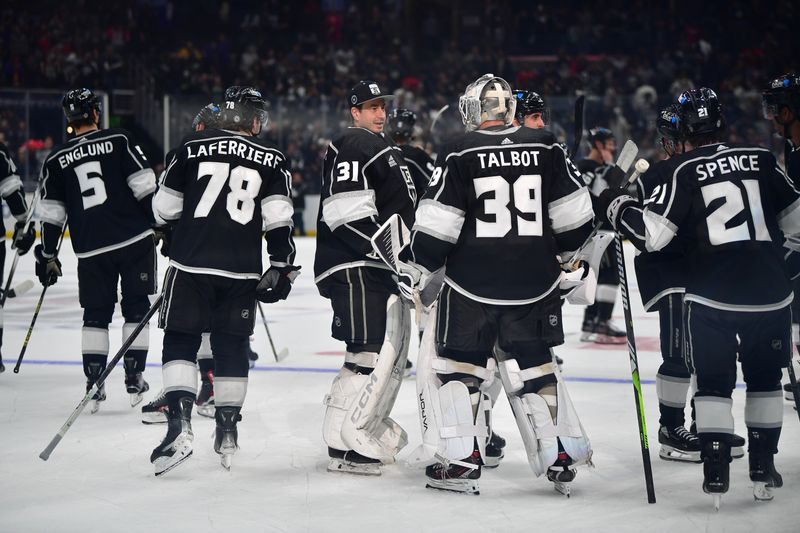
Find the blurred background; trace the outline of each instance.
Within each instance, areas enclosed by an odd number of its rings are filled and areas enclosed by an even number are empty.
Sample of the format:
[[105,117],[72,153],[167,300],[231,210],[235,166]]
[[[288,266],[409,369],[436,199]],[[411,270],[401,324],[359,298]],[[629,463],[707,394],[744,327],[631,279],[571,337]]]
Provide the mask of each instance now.
[[760,93],[768,80],[797,67],[800,45],[796,32],[800,3],[792,0],[711,2],[647,1],[557,2],[399,0],[195,1],[139,0],[49,2],[4,0],[0,8],[0,138],[9,146],[29,189],[34,188],[40,165],[53,146],[65,141],[65,125],[59,102],[65,89],[84,86],[104,93],[108,124],[130,129],[140,141],[154,167],[159,168],[165,151],[178,144],[201,106],[219,99],[228,85],[251,84],[262,90],[271,103],[269,137],[287,154],[296,177],[311,195],[319,189],[321,160],[329,139],[348,123],[347,91],[359,79],[372,79],[393,90],[397,98],[392,105],[413,109],[418,115],[416,142],[434,154],[442,141],[461,130],[456,101],[466,85],[487,71],[507,78],[514,88],[536,90],[550,107],[550,128],[565,142],[572,143],[574,99],[586,95],[585,127],[611,127],[619,141],[634,138],[646,158],[659,158],[654,126],[657,109],[689,87],[707,86],[716,90],[724,102],[731,141],[749,141],[770,147],[781,157],[781,140],[774,137],[769,122],[761,118]]

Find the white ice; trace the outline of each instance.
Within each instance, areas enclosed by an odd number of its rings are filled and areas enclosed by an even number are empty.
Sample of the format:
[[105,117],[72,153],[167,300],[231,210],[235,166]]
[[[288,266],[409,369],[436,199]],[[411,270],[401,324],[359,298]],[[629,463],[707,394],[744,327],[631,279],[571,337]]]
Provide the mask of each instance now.
[[[408,467],[404,460],[420,439],[413,377],[403,384],[393,416],[409,433],[410,444],[379,479],[326,472],[327,456],[321,433],[324,396],[342,360],[343,345],[329,338],[331,311],[312,283],[314,239],[302,238],[298,241],[298,261],[304,268],[288,301],[266,307],[277,349],[289,347],[290,357],[279,365],[273,361],[261,323],[255,325],[255,346],[261,357],[252,375],[240,429],[240,449],[229,472],[223,470],[212,448],[213,420],[194,416],[194,457],[164,477],[155,479],[148,455],[165,433],[164,425],[142,425],[138,408],[130,408],[121,367],[114,370],[107,385],[108,399],[95,416],[84,412],[46,463],[37,457],[82,398],[85,384],[80,362],[81,311],[77,299],[76,261],[67,240],[63,249],[64,277],[48,292],[19,375],[11,372],[41,290],[39,285],[23,296],[6,302],[3,353],[7,371],[0,376],[0,532],[81,531],[149,532],[259,531],[360,532],[427,531],[463,533],[477,531],[634,531],[800,531],[800,424],[795,410],[785,401],[783,434],[776,464],[786,483],[772,502],[754,503],[746,459],[733,461],[730,488],[718,513],[712,510],[712,498],[701,491],[702,466],[659,460],[657,439],[658,413],[654,379],[659,362],[656,315],[643,313],[633,281],[634,315],[657,504],[647,504],[628,356],[625,345],[606,348],[578,342],[581,308],[564,307],[567,343],[559,348],[574,404],[593,443],[595,469],[580,468],[569,500],[555,492],[544,478],[534,478],[525,459],[522,443],[506,400],[498,401],[495,430],[509,441],[499,469],[483,471],[480,497],[425,490],[424,472]],[[152,322],[148,380],[151,386],[147,402],[160,387],[160,332]],[[734,414],[738,433],[744,434],[744,390],[734,392]],[[15,281],[34,279],[32,256],[22,257]],[[121,317],[117,311],[111,331],[112,354],[121,342]],[[616,322],[622,326],[622,308],[618,301]],[[166,263],[160,258],[160,274]]]

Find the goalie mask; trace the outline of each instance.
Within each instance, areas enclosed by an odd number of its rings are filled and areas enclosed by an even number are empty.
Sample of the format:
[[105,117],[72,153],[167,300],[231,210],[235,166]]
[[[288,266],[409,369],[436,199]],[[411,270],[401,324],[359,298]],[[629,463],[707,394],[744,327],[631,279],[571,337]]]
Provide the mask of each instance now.
[[492,74],[485,74],[467,87],[464,93],[459,99],[459,109],[462,117],[462,121],[468,131],[472,131],[478,128],[482,123],[492,120],[500,120],[510,126],[514,118],[516,107],[516,102],[510,86],[505,80]]

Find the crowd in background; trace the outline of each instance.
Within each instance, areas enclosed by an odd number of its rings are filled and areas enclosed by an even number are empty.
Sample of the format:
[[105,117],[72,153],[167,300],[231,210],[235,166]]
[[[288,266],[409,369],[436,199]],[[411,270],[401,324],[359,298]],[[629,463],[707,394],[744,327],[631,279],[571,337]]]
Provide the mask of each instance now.
[[[190,2],[163,0],[76,1],[65,3],[7,0],[0,8],[0,88],[49,88],[63,90],[81,85],[101,90],[138,88],[143,71],[153,80],[156,94],[198,94],[217,101],[228,84],[251,84],[261,89],[273,102],[271,136],[278,140],[313,190],[318,181],[319,157],[327,139],[346,121],[346,91],[359,79],[370,78],[396,90],[397,103],[419,114],[419,141],[435,152],[438,132],[430,127],[439,110],[450,104],[448,111],[438,115],[442,133],[457,120],[454,103],[465,86],[485,71],[502,75],[516,87],[537,90],[553,105],[552,125],[567,142],[572,125],[571,104],[577,94],[590,95],[585,126],[608,125],[622,138],[635,138],[647,153],[655,154],[654,118],[656,108],[690,86],[706,85],[720,92],[730,120],[732,140],[769,141],[769,124],[759,120],[760,91],[767,80],[792,68],[800,47],[792,26],[800,5],[789,0],[777,0],[767,9],[755,0],[733,0],[720,9],[717,3],[645,2],[613,1],[590,5],[572,0],[537,3],[520,1],[474,2],[417,1],[313,0],[286,2],[275,0],[197,0]],[[14,107],[0,106],[0,136],[28,160],[52,145],[53,130],[26,126]],[[22,139],[19,129],[32,132]]]

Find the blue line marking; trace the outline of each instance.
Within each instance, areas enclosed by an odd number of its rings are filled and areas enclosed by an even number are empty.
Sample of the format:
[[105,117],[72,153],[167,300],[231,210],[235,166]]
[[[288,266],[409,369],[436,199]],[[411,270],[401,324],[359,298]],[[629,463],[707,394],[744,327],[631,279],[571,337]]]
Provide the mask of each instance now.
[[[338,373],[339,369],[299,367],[289,367],[279,366],[271,367],[257,366],[251,369],[251,371],[266,372],[311,373]],[[633,380],[626,378],[610,378],[565,376],[564,379],[569,382],[603,383],[612,384],[631,384]],[[36,360],[28,360],[23,361],[23,365],[79,366],[82,366],[82,361]],[[654,385],[657,381],[646,379],[640,379],[640,383],[646,385]],[[146,364],[147,367],[156,368],[160,368],[162,363],[156,363],[152,362]],[[740,383],[735,388],[744,388],[744,385]],[[4,363],[11,363],[13,367],[14,361],[8,360]],[[121,361],[117,366],[119,367],[123,366]],[[417,375],[413,371],[411,375]]]

